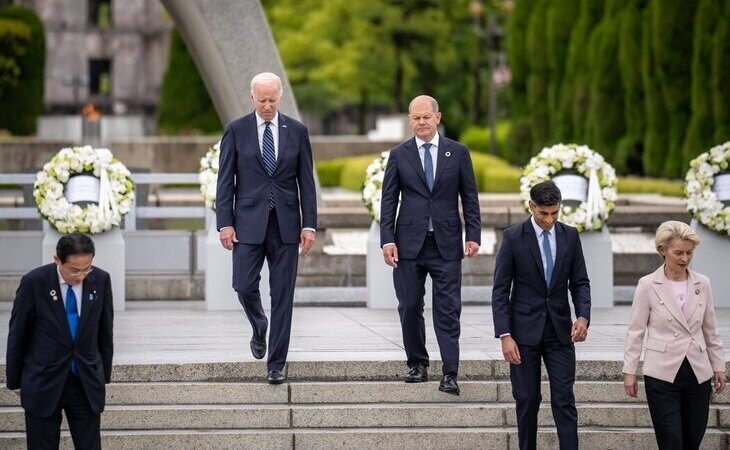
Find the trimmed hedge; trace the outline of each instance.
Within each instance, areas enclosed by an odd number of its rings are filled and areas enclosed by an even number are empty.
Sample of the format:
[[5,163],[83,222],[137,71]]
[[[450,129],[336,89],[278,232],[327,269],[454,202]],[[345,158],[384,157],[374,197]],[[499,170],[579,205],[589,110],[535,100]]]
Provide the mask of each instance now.
[[684,197],[684,183],[680,180],[675,180],[651,178],[627,177],[619,177],[617,185],[619,194],[634,193],[649,193],[677,197]]
[[[468,147],[471,152],[476,152],[484,154],[489,154],[490,129],[483,127],[475,127],[473,126],[466,129],[460,136],[459,141]],[[500,154],[506,151],[507,140],[511,130],[511,122],[507,121],[501,121],[496,124],[496,139]]]

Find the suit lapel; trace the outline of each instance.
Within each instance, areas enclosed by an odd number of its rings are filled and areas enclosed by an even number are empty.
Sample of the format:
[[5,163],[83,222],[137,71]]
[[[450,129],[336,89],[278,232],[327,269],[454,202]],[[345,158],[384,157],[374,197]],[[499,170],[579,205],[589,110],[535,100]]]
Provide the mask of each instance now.
[[408,143],[406,147],[406,158],[411,164],[425,187],[426,191],[428,191],[428,187],[426,182],[424,169],[420,159],[419,153],[415,143],[415,138],[412,138]]
[[243,145],[251,145],[256,158],[266,174],[266,167],[261,152],[261,143],[259,142],[257,124],[255,112],[246,117],[247,122],[245,126],[245,130],[246,136],[244,136]]
[[81,332],[85,329],[86,323],[88,322],[93,305],[92,296],[95,300],[96,292],[95,279],[87,277],[84,281],[82,288],[81,311],[79,322],[79,326],[77,332],[77,339],[81,336]]
[[450,150],[448,142],[442,137],[440,137],[440,144],[437,150],[438,152],[437,157],[436,176],[434,180],[434,189],[435,189],[450,159],[444,155]]
[[280,113],[278,115],[278,122],[279,142],[277,156],[277,165],[274,174],[276,174],[280,169],[282,165],[283,157],[285,153],[287,148],[286,143],[287,143],[288,131],[287,117]]
[[664,268],[663,264],[655,274],[654,284],[653,287],[660,300],[660,304],[664,305],[670,313],[683,327],[689,331],[689,327],[686,316],[681,310],[678,304],[673,291],[668,280],[664,274]]
[[61,290],[58,269],[54,263],[51,268],[52,272],[49,277],[51,289],[56,292],[57,300],[53,300],[53,296],[49,294],[48,301],[61,332],[70,343],[72,341],[70,329],[66,313],[63,297]]
[[539,273],[542,280],[544,281],[545,277],[545,270],[543,264],[541,255],[534,229],[532,223],[531,219],[529,219],[523,223],[523,235],[526,240],[529,250],[540,272]]
[[552,274],[551,283],[552,286],[553,281],[559,276],[567,250],[566,236],[565,231],[561,224],[558,222],[556,222],[554,227],[556,232],[556,256]]
[[699,303],[706,291],[702,289],[701,282],[694,274],[692,270],[689,271],[687,299],[686,306],[687,309],[686,316],[689,324],[689,320],[698,308]]

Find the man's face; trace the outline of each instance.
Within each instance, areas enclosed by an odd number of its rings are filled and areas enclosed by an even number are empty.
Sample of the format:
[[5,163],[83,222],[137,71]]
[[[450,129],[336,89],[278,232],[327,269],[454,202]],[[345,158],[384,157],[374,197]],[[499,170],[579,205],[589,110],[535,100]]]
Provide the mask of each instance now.
[[434,112],[433,107],[430,101],[426,99],[418,99],[412,103],[409,114],[410,124],[415,136],[427,142],[431,140],[435,136],[441,117],[441,112]]
[[277,82],[257,83],[251,93],[251,100],[254,107],[260,117],[266,121],[271,121],[275,116],[279,106],[281,98],[281,89]]
[[559,204],[547,206],[540,206],[536,204],[531,200],[529,202],[529,207],[538,226],[544,230],[551,230],[556,222],[558,221],[561,205]]
[[71,285],[76,285],[81,283],[84,279],[92,270],[92,266],[93,254],[80,254],[69,256],[64,264],[57,255],[53,257],[65,282]]

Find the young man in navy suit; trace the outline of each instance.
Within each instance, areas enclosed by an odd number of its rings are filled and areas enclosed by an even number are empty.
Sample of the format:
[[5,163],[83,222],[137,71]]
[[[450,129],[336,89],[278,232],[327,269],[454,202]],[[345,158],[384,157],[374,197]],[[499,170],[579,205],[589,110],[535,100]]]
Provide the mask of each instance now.
[[22,278],[13,305],[9,326],[6,369],[7,387],[19,394],[25,413],[27,443],[28,449],[58,449],[60,440],[61,413],[65,412],[75,449],[100,449],[100,416],[105,404],[105,384],[110,382],[113,351],[113,305],[111,281],[108,273],[91,265],[95,252],[93,241],[85,234],[73,233],[59,238],[53,263],[34,269]]
[[[561,450],[578,449],[577,418],[573,389],[576,364],[574,343],[586,340],[590,316],[590,286],[578,231],[558,221],[561,204],[561,193],[555,182],[547,181],[531,187],[529,206],[533,216],[523,223],[506,229],[496,259],[492,298],[493,318],[496,338],[500,338],[505,360],[509,362],[513,396],[516,402],[519,443],[520,450],[536,449],[537,420],[541,398],[541,359],[545,364],[550,382],[551,404]],[[572,322],[568,294],[569,290],[577,319]]]
[[283,91],[280,78],[272,73],[260,73],[251,80],[251,100],[255,111],[227,124],[221,143],[216,201],[217,226],[221,244],[233,253],[233,287],[254,331],[250,344],[253,356],[259,360],[266,354],[268,321],[262,306],[259,289],[260,273],[264,260],[268,262],[270,272],[271,314],[267,367],[269,384],[279,384],[285,381],[284,369],[289,345],[294,291],[296,279],[299,246],[304,256],[314,245],[317,220],[317,210],[312,155],[307,129],[303,124],[278,111]]
[[[438,134],[437,129],[441,116],[436,99],[422,94],[412,100],[409,106],[409,120],[415,136],[396,147],[390,153],[383,181],[381,211],[381,242],[385,263],[394,268],[393,276],[408,365],[405,381],[411,383],[426,381],[429,357],[425,344],[425,326],[423,316],[426,274],[430,275],[433,281],[433,321],[443,364],[440,391],[459,396],[458,376],[461,299],[461,266],[463,257],[476,258],[480,244],[481,228],[478,194],[469,150],[463,145]],[[465,225],[465,244],[459,210],[459,198],[462,206]]]

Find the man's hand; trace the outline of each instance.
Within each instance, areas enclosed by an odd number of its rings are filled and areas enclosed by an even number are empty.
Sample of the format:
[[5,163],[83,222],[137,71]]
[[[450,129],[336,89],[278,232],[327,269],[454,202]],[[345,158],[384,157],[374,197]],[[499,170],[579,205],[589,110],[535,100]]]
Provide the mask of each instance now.
[[389,245],[383,248],[383,254],[385,263],[393,268],[397,268],[398,256],[398,250],[396,245]]
[[714,374],[714,385],[715,389],[714,390],[715,394],[721,394],[724,390],[726,383],[726,376],[725,372],[717,371]]
[[571,336],[572,342],[582,342],[586,339],[588,331],[588,323],[585,318],[579,317],[573,324],[571,332]]
[[311,249],[314,245],[316,239],[315,237],[315,233],[310,230],[302,230],[300,234],[300,242],[299,244],[301,248],[301,252],[304,257]]
[[474,258],[477,256],[479,248],[479,244],[475,242],[471,241],[467,241],[465,244],[465,256],[468,258]]
[[235,229],[232,227],[226,227],[221,229],[219,233],[219,239],[223,247],[228,250],[233,250],[234,244],[239,242],[237,239]]
[[638,384],[636,376],[637,375],[624,373],[623,377],[624,379],[624,387],[627,394],[631,397],[636,398],[638,394]]
[[510,362],[508,363],[518,365],[521,363],[521,359],[517,343],[514,340],[511,336],[503,336],[501,340],[502,351],[504,356],[505,361]]
[[21,395],[21,389],[16,389],[12,391],[16,394],[16,395],[20,397]]

